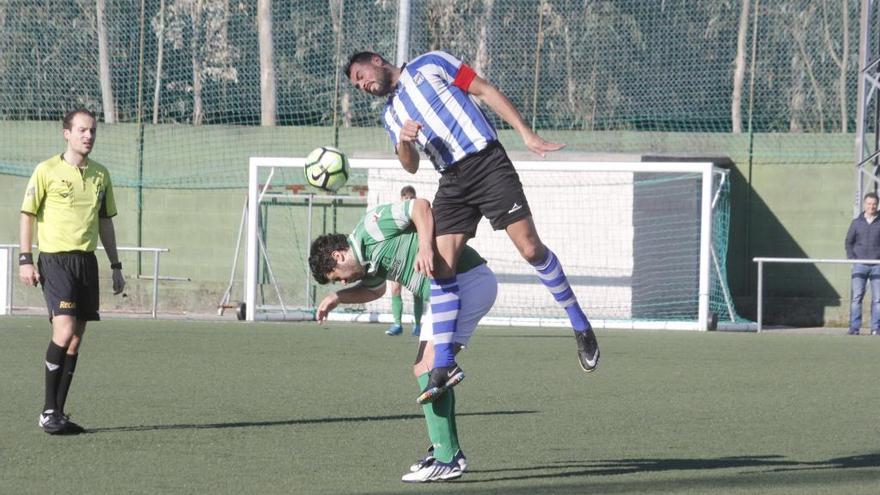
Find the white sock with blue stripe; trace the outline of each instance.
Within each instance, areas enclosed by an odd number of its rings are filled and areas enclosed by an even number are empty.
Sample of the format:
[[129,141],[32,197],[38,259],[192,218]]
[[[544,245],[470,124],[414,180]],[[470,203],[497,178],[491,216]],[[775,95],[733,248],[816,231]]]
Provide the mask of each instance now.
[[570,286],[561,264],[556,256],[550,249],[546,247],[546,255],[544,261],[533,265],[537,272],[540,279],[560,306],[565,309],[574,331],[581,332],[590,328],[590,324],[586,316],[580,307],[576,297]]
[[459,290],[456,277],[448,279],[430,279],[430,302],[433,333],[434,361],[434,368],[452,366],[455,362],[453,338],[457,327],[457,320],[460,307]]

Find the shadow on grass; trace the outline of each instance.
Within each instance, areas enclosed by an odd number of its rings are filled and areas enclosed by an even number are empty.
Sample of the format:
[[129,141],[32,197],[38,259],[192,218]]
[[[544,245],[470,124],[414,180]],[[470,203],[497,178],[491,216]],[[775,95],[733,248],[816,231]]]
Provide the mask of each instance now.
[[[250,421],[219,423],[189,424],[145,425],[98,428],[90,428],[84,433],[88,434],[107,433],[153,431],[162,430],[205,429],[220,429],[282,426],[361,422],[380,421],[423,420],[425,416],[414,414],[405,414],[401,415],[369,416],[339,417],[313,418],[267,421]],[[497,416],[535,414],[541,412],[533,410],[524,410],[520,411],[495,411],[459,413],[455,416]]]
[[[651,459],[643,458],[590,461],[567,461],[543,465],[519,467],[515,466],[499,469],[469,469],[466,476],[454,483],[462,488],[458,493],[485,493],[493,491],[492,484],[505,484],[503,492],[510,495],[531,494],[543,487],[557,494],[584,493],[586,489],[594,493],[659,493],[669,491],[715,489],[722,487],[761,490],[773,485],[809,486],[852,482],[854,483],[880,481],[880,473],[874,470],[859,468],[880,468],[880,453],[870,453],[815,461],[799,461],[778,455],[725,457],[704,459],[690,458]],[[663,479],[625,479],[610,481],[608,476],[625,475],[641,475],[649,473],[668,473]],[[551,482],[510,487],[507,482],[542,481]],[[685,477],[687,472],[694,473],[695,477]],[[727,473],[719,470],[734,469]]]
[[[469,469],[463,478],[440,485],[432,485],[436,492],[451,492],[467,495],[485,494],[532,495],[539,493],[552,493],[558,495],[581,495],[587,493],[617,494],[636,493],[726,493],[731,490],[740,493],[760,493],[772,489],[782,489],[782,493],[875,493],[880,474],[876,468],[880,468],[880,452],[817,461],[798,461],[778,455],[726,457],[701,459],[691,458],[650,459],[644,458],[591,461],[569,461],[536,466],[512,466],[501,469]],[[360,495],[379,495],[372,491]],[[616,479],[616,475],[633,475]]]

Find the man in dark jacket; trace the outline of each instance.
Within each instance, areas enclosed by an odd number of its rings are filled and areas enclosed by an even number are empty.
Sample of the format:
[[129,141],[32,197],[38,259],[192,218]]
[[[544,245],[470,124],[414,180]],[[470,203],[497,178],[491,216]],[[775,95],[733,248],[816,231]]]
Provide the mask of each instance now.
[[[864,196],[863,205],[864,211],[853,220],[847,233],[845,241],[846,254],[848,259],[868,260],[880,260],[880,221],[877,221],[878,203],[878,195],[874,193],[869,193]],[[859,335],[862,319],[862,301],[866,291],[867,280],[871,281],[871,335],[880,335],[880,264],[852,264],[850,323],[848,334],[853,335]]]

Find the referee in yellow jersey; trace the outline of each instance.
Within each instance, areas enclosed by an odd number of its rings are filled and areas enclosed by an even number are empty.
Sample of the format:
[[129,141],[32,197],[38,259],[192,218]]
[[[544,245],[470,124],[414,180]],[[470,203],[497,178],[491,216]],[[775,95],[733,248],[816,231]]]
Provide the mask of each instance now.
[[[38,424],[48,434],[77,434],[85,431],[63,412],[75,368],[87,321],[99,321],[99,296],[97,259],[94,253],[99,236],[110,262],[114,294],[122,293],[125,284],[117,254],[115,234],[112,218],[117,213],[110,174],[106,168],[88,158],[96,140],[96,119],[93,113],[84,109],[75,109],[63,118],[63,136],[67,143],[66,151],[39,164],[30,178],[21,208],[19,274],[22,282],[31,286],[41,284],[52,327],[52,337],[45,356],[45,402]],[[36,267],[33,260],[32,246],[35,218],[40,252]]]

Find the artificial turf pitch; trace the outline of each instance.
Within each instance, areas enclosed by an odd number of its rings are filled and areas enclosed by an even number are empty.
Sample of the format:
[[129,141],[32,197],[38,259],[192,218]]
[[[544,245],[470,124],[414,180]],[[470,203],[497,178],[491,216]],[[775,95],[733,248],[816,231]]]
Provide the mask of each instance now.
[[36,426],[43,395],[43,358],[50,333],[45,318],[0,317],[0,494],[118,494],[127,493],[296,494],[477,493],[530,494],[544,493],[843,494],[880,494],[879,338],[817,335],[702,333],[663,331],[598,331],[603,356],[597,373],[584,374],[577,365],[574,339],[563,329],[481,328],[459,360],[468,377],[456,390],[459,435],[471,466],[460,480],[431,486],[402,484],[398,479],[428,446],[421,411],[415,402],[418,390],[409,370],[417,346],[414,337],[385,337],[385,326],[368,325],[110,320],[89,325],[67,408],[89,433],[73,437],[49,437]]

